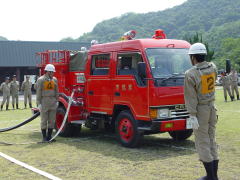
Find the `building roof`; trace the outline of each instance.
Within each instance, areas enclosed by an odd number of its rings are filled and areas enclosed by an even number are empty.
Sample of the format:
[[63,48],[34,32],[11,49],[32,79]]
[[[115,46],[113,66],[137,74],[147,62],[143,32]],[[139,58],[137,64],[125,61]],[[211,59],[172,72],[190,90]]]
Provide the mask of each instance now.
[[28,41],[0,41],[0,67],[35,67],[38,61],[39,61],[39,57],[35,55],[38,52],[40,52],[48,50],[73,50],[75,51],[80,50],[81,47],[89,47],[90,43],[67,42],[48,42]]

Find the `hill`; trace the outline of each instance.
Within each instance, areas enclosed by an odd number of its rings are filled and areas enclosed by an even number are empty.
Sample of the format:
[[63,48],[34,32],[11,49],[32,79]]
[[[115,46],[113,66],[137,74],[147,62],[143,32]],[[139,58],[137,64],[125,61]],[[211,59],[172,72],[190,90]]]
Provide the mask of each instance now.
[[227,38],[235,38],[240,37],[240,0],[188,0],[188,1],[178,6],[162,11],[141,14],[133,13],[128,13],[99,23],[94,27],[93,31],[85,34],[77,39],[66,38],[62,41],[74,41],[89,42],[93,39],[97,40],[101,43],[119,40],[123,33],[134,28],[138,33],[136,38],[142,38],[151,37],[156,29],[164,29],[168,38],[173,38],[182,39],[187,36],[190,36],[197,32],[202,33],[204,39],[210,42],[210,46],[214,48],[218,51],[219,45],[222,39]]

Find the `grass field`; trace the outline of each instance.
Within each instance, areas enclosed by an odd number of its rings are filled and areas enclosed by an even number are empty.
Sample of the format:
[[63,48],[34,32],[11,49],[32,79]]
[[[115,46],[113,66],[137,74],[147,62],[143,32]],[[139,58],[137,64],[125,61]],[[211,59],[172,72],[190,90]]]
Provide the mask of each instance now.
[[[109,179],[129,179],[146,180],[150,179],[163,180],[194,180],[205,174],[202,164],[199,161],[194,146],[193,136],[183,142],[174,142],[167,133],[145,136],[141,147],[133,149],[124,148],[117,142],[114,135],[99,131],[91,131],[87,129],[83,129],[81,136],[76,138],[67,138],[57,137],[57,142],[53,143],[37,144],[41,139],[40,128],[40,120],[38,117],[36,120],[18,129],[0,134],[0,152],[4,153],[12,157],[53,175],[65,180],[92,179],[96,180]],[[240,101],[229,102],[225,103],[223,100],[222,90],[217,90],[216,102],[218,110],[219,119],[217,127],[217,139],[219,146],[220,161],[219,168],[219,175],[222,180],[240,180]],[[42,179],[46,178],[14,164],[7,160],[0,157],[0,179],[15,180]],[[0,128],[8,127],[19,123],[31,116],[30,108],[26,110],[14,110],[0,112]],[[13,143],[15,145],[5,145],[1,142]]]

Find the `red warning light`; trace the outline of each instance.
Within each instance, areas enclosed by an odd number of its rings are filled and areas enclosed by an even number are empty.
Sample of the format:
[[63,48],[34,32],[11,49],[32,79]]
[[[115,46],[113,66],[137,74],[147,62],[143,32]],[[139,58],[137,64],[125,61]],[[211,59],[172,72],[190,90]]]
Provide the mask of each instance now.
[[166,39],[167,38],[166,35],[162,29],[157,29],[159,30],[155,30],[155,33],[152,38],[157,39]]

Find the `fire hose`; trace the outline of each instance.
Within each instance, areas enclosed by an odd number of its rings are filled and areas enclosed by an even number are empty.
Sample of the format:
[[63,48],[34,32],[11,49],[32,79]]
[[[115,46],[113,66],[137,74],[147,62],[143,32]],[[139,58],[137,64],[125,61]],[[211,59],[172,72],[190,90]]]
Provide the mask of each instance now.
[[0,132],[4,132],[8,131],[13,130],[22,126],[30,122],[36,118],[40,115],[40,112],[36,112],[33,116],[21,123],[17,125],[11,127],[0,129]]
[[[69,110],[70,112],[70,107],[72,103],[73,99],[72,99],[74,94],[74,90],[73,89],[70,99],[69,97],[69,101],[66,113],[65,114],[63,121],[60,127],[57,132],[49,141],[50,142],[58,136],[58,135],[62,130],[66,122],[68,116]],[[0,132],[4,132],[8,131],[13,130],[22,126],[32,121],[40,115],[40,111],[39,111],[35,113],[34,114],[34,115],[28,119],[21,123],[17,125],[11,127],[0,129]],[[12,144],[10,143],[4,143],[10,145]]]
[[71,98],[70,96],[69,101],[66,113],[65,114],[64,119],[58,131],[57,132],[49,141],[50,142],[58,136],[58,135],[62,130],[66,122],[70,108],[71,105],[73,100],[74,90],[73,90],[71,94]]

